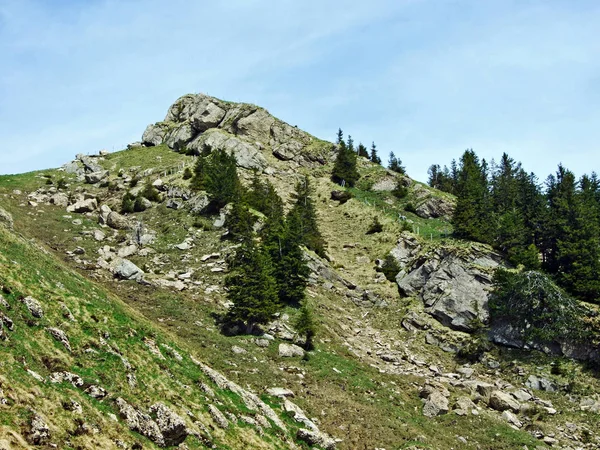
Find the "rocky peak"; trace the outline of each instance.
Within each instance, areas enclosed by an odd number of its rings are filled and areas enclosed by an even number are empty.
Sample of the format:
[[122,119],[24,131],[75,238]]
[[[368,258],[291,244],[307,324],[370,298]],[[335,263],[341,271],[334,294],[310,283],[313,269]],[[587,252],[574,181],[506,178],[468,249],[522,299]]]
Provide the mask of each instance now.
[[235,153],[241,168],[264,170],[267,166],[265,156],[269,154],[280,160],[287,161],[293,160],[302,165],[308,166],[324,164],[334,156],[333,144],[321,141],[307,133],[276,118],[264,109],[251,104],[226,102],[203,94],[189,94],[181,97],[170,107],[163,121],[148,126],[142,136],[142,143],[147,146],[165,144],[175,151],[186,150],[198,154],[216,149],[223,149]]

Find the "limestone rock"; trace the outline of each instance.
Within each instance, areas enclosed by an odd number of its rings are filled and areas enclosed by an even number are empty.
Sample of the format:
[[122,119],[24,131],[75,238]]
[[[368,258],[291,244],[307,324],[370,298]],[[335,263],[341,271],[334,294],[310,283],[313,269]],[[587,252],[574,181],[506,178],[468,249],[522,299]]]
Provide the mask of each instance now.
[[132,226],[129,220],[124,216],[112,210],[107,216],[106,224],[113,229],[122,230],[130,229]]
[[183,419],[162,403],[158,402],[150,407],[150,414],[154,419],[163,437],[165,446],[173,446],[178,445],[185,440],[189,433],[186,425]]
[[64,371],[65,372],[54,372],[50,377],[50,382],[55,383],[67,382],[71,383],[75,387],[83,387],[84,383],[83,379],[79,376],[73,373]]
[[103,180],[109,176],[109,171],[107,170],[102,170],[97,172],[93,172],[85,174],[85,182],[89,184],[94,184],[98,183]]
[[298,356],[300,357],[304,356],[305,350],[300,347],[294,344],[279,343],[279,357],[294,357]]
[[508,422],[508,423],[517,427],[517,428],[521,428],[523,425],[521,421],[519,420],[517,416],[508,410],[504,410],[502,414],[502,418]]
[[195,136],[190,123],[183,123],[182,125],[168,132],[164,138],[165,144],[170,148],[176,151],[183,149],[186,144]]
[[84,392],[90,396],[91,397],[100,400],[104,398],[108,395],[108,392],[103,388],[99,386],[95,385],[90,385]]
[[[473,331],[476,321],[487,323],[489,319],[488,297],[491,286],[493,270],[502,263],[501,257],[483,244],[471,244],[468,250],[453,248],[449,246],[441,246],[429,251],[425,255],[418,254],[412,259],[406,262],[406,266],[395,278],[402,295],[420,297],[426,306],[425,310],[444,325],[460,331]],[[409,258],[413,254],[414,244],[405,240],[395,248],[395,253],[401,261]]]
[[415,210],[417,215],[422,218],[428,219],[433,218],[442,218],[446,220],[450,220],[456,206],[454,201],[444,197],[434,197],[432,196],[417,206]]
[[150,416],[139,411],[120,397],[116,399],[115,403],[119,411],[119,415],[125,422],[129,429],[138,433],[146,437],[159,446],[165,446],[164,438],[158,425]]
[[51,196],[49,200],[51,204],[62,207],[67,207],[69,203],[69,199],[67,195],[67,194],[60,192]]
[[331,450],[335,449],[336,445],[336,441],[332,438],[321,432],[312,430],[304,429],[300,428],[297,432],[297,438],[305,442],[311,446],[317,446],[318,448],[322,448],[326,450]]
[[492,409],[499,411],[503,411],[510,410],[516,413],[518,413],[521,407],[520,403],[513,398],[510,394],[503,392],[499,390],[496,390],[491,393],[490,398],[488,404]]
[[38,413],[34,413],[31,419],[30,424],[29,431],[27,435],[28,442],[34,445],[42,445],[47,444],[51,437],[51,433],[49,428],[45,421]]
[[258,149],[236,137],[226,133],[218,129],[213,129],[202,134],[188,145],[188,149],[192,150],[199,154],[216,150],[223,150],[234,155],[238,166],[247,169],[256,169],[261,171],[267,166],[267,162]]
[[94,197],[89,199],[81,200],[67,207],[67,212],[82,213],[92,212],[96,210],[98,206],[97,200]]
[[549,392],[554,392],[557,390],[557,386],[550,380],[546,378],[542,377],[538,377],[534,375],[530,375],[526,381],[525,385],[531,389],[536,390],[541,390]]
[[209,404],[208,407],[209,412],[211,416],[217,425],[221,428],[226,428],[229,426],[229,422],[223,414],[217,407],[212,404]]
[[270,395],[278,397],[294,397],[294,393],[290,390],[285,388],[275,387],[267,389],[267,393]]
[[431,390],[426,396],[423,400],[423,414],[427,417],[434,417],[439,415],[446,414],[449,410],[449,404],[448,400],[445,395],[441,392],[437,390]]
[[44,313],[40,303],[35,299],[33,297],[27,296],[29,297],[26,297],[22,300],[25,305],[33,317],[41,319],[43,317]]
[[158,123],[149,125],[144,132],[142,138],[142,144],[149,146],[153,146],[160,145],[164,140],[166,134],[168,130],[168,125],[161,123]]
[[127,280],[139,280],[143,277],[144,273],[140,268],[130,261],[126,259],[117,258],[113,261],[112,270],[116,277]]

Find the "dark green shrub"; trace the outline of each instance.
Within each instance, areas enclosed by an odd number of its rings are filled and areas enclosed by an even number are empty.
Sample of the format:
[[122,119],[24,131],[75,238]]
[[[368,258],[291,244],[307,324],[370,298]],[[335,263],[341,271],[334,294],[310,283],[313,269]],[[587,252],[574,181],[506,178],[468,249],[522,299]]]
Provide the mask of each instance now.
[[416,208],[412,202],[408,202],[404,207],[404,210],[408,212],[410,212],[416,214]]
[[155,202],[160,202],[160,194],[156,188],[152,185],[150,181],[148,181],[144,187],[144,188],[140,194],[143,197],[150,201]]
[[408,189],[399,181],[398,181],[395,188],[391,191],[392,193],[396,198],[401,199],[405,198],[408,194]]
[[135,199],[133,208],[134,212],[141,212],[146,210],[146,206],[144,203],[144,197],[140,195]]
[[372,234],[379,233],[383,231],[383,226],[380,222],[377,216],[375,216],[366,233],[367,235]]
[[130,213],[134,212],[134,206],[136,199],[130,192],[127,192],[124,196],[122,200],[121,207],[121,213]]
[[186,167],[183,174],[183,179],[186,180],[191,179],[193,176],[193,174],[190,168],[188,167]]
[[388,281],[394,282],[397,276],[401,269],[400,265],[394,257],[389,253],[385,258],[383,264],[379,270],[383,273]]

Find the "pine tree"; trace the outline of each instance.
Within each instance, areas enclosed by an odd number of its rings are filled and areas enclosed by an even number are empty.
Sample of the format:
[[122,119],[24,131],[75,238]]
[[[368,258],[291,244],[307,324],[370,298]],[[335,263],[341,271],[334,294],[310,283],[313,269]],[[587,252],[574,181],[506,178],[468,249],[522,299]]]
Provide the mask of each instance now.
[[376,164],[381,164],[381,160],[378,155],[376,146],[374,142],[372,142],[372,145],[370,151],[370,161]]
[[357,153],[359,157],[363,157],[369,159],[369,154],[367,148],[361,143],[359,143],[357,149]]
[[388,168],[393,171],[401,174],[405,174],[405,169],[402,165],[402,163],[400,159],[395,156],[393,152],[391,152],[388,164]]
[[296,184],[295,191],[292,196],[295,200],[294,205],[290,211],[289,215],[297,215],[300,229],[301,243],[321,257],[326,257],[325,250],[325,242],[318,228],[316,210],[313,200],[311,196],[312,191],[308,177],[305,176],[301,181]]
[[272,274],[272,265],[269,257],[252,239],[242,245],[244,257],[226,279],[227,298],[233,303],[225,318],[227,323],[244,323],[246,330],[249,335],[257,325],[267,323],[279,307],[276,282]]
[[339,127],[337,134],[336,140],[336,144],[339,145],[343,143],[344,141],[343,135],[343,131]]

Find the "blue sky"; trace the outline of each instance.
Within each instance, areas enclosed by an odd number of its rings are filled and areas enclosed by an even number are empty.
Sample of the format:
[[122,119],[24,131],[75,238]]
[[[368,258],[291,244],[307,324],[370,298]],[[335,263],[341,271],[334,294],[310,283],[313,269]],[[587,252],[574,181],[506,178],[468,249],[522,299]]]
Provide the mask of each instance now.
[[162,120],[170,103],[187,92],[203,92],[228,100],[257,103],[282,119],[325,139],[333,140],[338,127],[366,144],[375,141],[385,161],[390,150],[401,158],[411,176],[424,181],[431,163],[447,164],[469,147],[488,160],[507,152],[543,180],[561,162],[578,175],[600,169],[600,30],[600,1],[509,0],[385,0],[357,1],[229,0],[225,2],[170,0],[0,0],[0,173],[13,173],[59,166],[78,154],[121,149],[129,142],[139,140],[146,124]]

